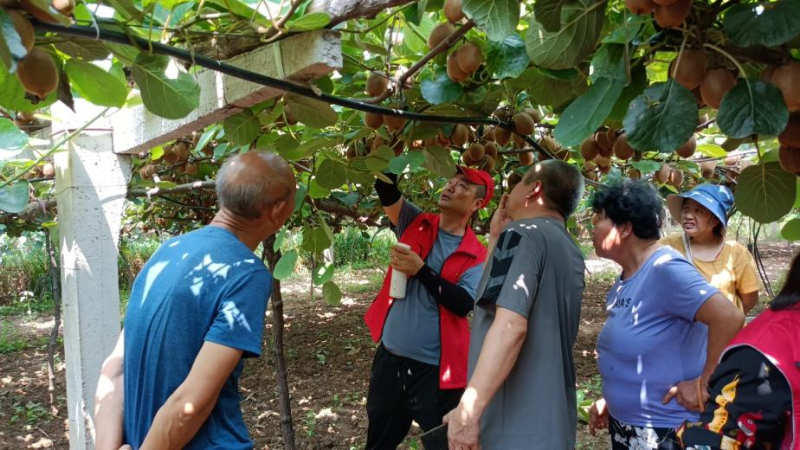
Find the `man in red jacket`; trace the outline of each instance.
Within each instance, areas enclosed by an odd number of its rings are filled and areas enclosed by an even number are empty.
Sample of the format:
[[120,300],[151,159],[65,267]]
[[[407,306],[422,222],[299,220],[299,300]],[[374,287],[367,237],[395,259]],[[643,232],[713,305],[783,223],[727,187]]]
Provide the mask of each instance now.
[[[371,371],[367,405],[369,423],[366,449],[393,450],[404,440],[413,420],[426,432],[440,425],[444,414],[457,405],[467,381],[467,365],[469,342],[469,326],[466,317],[474,307],[474,296],[486,257],[486,251],[469,226],[470,217],[491,200],[495,183],[489,173],[459,166],[457,174],[447,182],[439,198],[439,214],[425,213],[404,198],[397,186],[397,177],[390,174],[393,184],[377,180],[375,187],[385,211],[400,241],[411,246],[410,251],[396,246],[392,253],[392,260],[381,291],[365,315],[365,320],[375,341],[380,341]],[[389,294],[389,284],[394,269],[405,273],[409,278],[405,298],[392,299]],[[426,449],[447,449],[446,433],[435,432],[423,439]]]

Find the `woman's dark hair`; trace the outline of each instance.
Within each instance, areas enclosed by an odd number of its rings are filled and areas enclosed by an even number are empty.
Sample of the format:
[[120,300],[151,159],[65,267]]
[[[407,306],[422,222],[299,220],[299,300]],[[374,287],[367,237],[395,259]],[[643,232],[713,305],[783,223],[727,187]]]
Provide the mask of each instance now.
[[643,181],[626,179],[625,181],[612,184],[599,188],[592,197],[591,204],[594,212],[602,212],[616,225],[622,225],[626,223],[631,223],[634,235],[641,239],[658,239],[663,221],[663,211],[662,202],[655,189],[650,184]]
[[786,309],[794,306],[800,303],[800,251],[794,258],[787,274],[784,286],[771,303],[770,308],[774,311]]

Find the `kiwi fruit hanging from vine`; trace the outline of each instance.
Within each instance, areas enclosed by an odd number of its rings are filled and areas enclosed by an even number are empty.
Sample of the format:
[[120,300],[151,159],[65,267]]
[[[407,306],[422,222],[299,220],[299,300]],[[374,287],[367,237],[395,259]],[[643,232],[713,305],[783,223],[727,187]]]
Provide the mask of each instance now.
[[51,56],[45,51],[35,46],[18,64],[17,75],[21,83],[27,92],[43,100],[49,94],[56,90],[59,80],[57,67]]
[[693,135],[689,140],[677,148],[675,151],[680,157],[685,158],[689,158],[693,156],[696,150],[696,140]]
[[655,7],[655,3],[651,0],[625,0],[625,4],[627,9],[633,14],[638,15],[645,15],[650,14],[654,11]]
[[13,21],[14,27],[20,37],[23,47],[29,52],[33,48],[35,41],[35,31],[29,19],[17,11],[15,10],[6,10],[6,12]]
[[511,130],[501,127],[494,127],[494,133],[495,141],[499,146],[503,146],[507,145],[510,141],[511,137]]
[[455,28],[451,23],[446,22],[438,25],[434,28],[428,38],[427,43],[430,50],[436,47],[443,41],[455,32]]
[[779,162],[781,166],[785,171],[796,174],[800,173],[800,149],[781,146],[779,150]]
[[535,123],[529,115],[525,113],[518,113],[513,116],[512,121],[514,124],[515,132],[523,136],[528,136],[534,133],[535,127]]
[[369,76],[367,80],[365,88],[367,94],[373,97],[378,97],[385,93],[388,88],[389,82],[388,78],[384,74],[372,72]]
[[654,17],[657,24],[663,28],[678,28],[687,18],[691,9],[692,0],[678,0],[668,5],[664,5],[656,4],[654,10]]
[[595,159],[599,154],[599,148],[596,142],[593,137],[589,137],[584,140],[581,145],[581,154],[585,161],[591,161]]
[[493,142],[490,141],[483,144],[485,154],[494,158],[498,155],[498,152],[497,145]]
[[655,172],[654,179],[659,182],[663,184],[668,182],[670,174],[672,170],[669,164],[664,163],[656,173]]
[[518,156],[520,164],[524,166],[530,166],[532,165],[534,160],[534,156],[532,152],[523,152],[525,153],[520,153]]
[[782,93],[784,101],[790,112],[800,111],[800,62],[796,61],[792,61],[787,64],[782,65],[775,69],[772,79],[772,83],[774,83]]
[[617,158],[624,160],[630,159],[635,153],[634,149],[628,144],[627,137],[624,133],[618,137],[614,143],[613,147],[613,151]]
[[367,127],[374,129],[376,129],[382,126],[384,122],[384,117],[383,115],[370,112],[366,112],[364,118],[364,122]]
[[725,68],[712,68],[707,71],[700,86],[700,93],[705,104],[714,109],[719,109],[722,100],[725,94],[735,86],[736,82],[736,77],[733,72]]
[[778,140],[782,146],[793,148],[800,148],[800,113],[792,113],[790,116],[786,126],[782,132],[778,135]]
[[444,15],[450,23],[457,23],[465,17],[462,6],[462,0],[446,0],[443,7]]
[[679,189],[683,183],[684,179],[684,175],[682,171],[678,170],[671,170],[670,175],[669,173],[668,183],[677,189]]
[[460,124],[456,124],[453,128],[450,138],[453,145],[460,147],[464,145],[467,141],[469,137],[469,131],[466,125]]
[[674,67],[670,65],[670,75],[680,84],[690,90],[692,90],[699,86],[703,80],[706,70],[706,55],[704,51],[700,49],[685,49],[674,61]]
[[483,145],[476,142],[471,144],[468,148],[467,152],[471,160],[478,161],[484,158],[485,154],[485,150]]
[[447,73],[448,77],[453,81],[457,83],[461,83],[467,80],[469,74],[462,71],[458,63],[457,52],[453,52],[448,56],[446,65]]
[[483,61],[483,55],[479,46],[473,43],[469,42],[460,46],[456,51],[457,61],[460,69],[467,74],[471,74],[476,71]]

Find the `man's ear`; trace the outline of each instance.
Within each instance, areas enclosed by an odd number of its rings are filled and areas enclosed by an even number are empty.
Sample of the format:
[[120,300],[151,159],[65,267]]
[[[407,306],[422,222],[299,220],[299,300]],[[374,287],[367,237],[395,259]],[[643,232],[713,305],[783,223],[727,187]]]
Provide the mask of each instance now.
[[473,213],[477,211],[478,211],[485,206],[485,202],[483,198],[476,198],[473,203]]
[[272,205],[272,206],[269,210],[269,214],[270,218],[274,223],[278,223],[282,218],[285,208],[289,207],[287,200],[281,200]]
[[628,222],[625,223],[617,226],[618,231],[621,238],[627,238],[633,235],[633,228],[632,223]]
[[543,184],[541,180],[537,180],[532,183],[526,195],[526,199],[533,199],[537,197],[543,193]]

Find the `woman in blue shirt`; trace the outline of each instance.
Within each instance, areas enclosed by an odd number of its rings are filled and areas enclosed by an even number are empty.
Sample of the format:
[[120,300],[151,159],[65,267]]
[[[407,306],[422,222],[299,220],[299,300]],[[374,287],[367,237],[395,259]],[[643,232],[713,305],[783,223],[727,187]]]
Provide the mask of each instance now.
[[674,250],[658,243],[663,216],[662,201],[652,186],[643,182],[627,180],[622,183],[602,188],[593,196],[593,243],[598,256],[613,260],[622,267],[622,272],[607,296],[606,306],[609,316],[598,338],[598,364],[603,386],[603,398],[593,405],[590,416],[590,431],[609,427],[612,449],[653,449],[666,450],[679,448],[674,430],[686,420],[696,420],[708,398],[707,381],[714,369],[721,351],[745,322],[742,313],[700,275],[692,265]]

